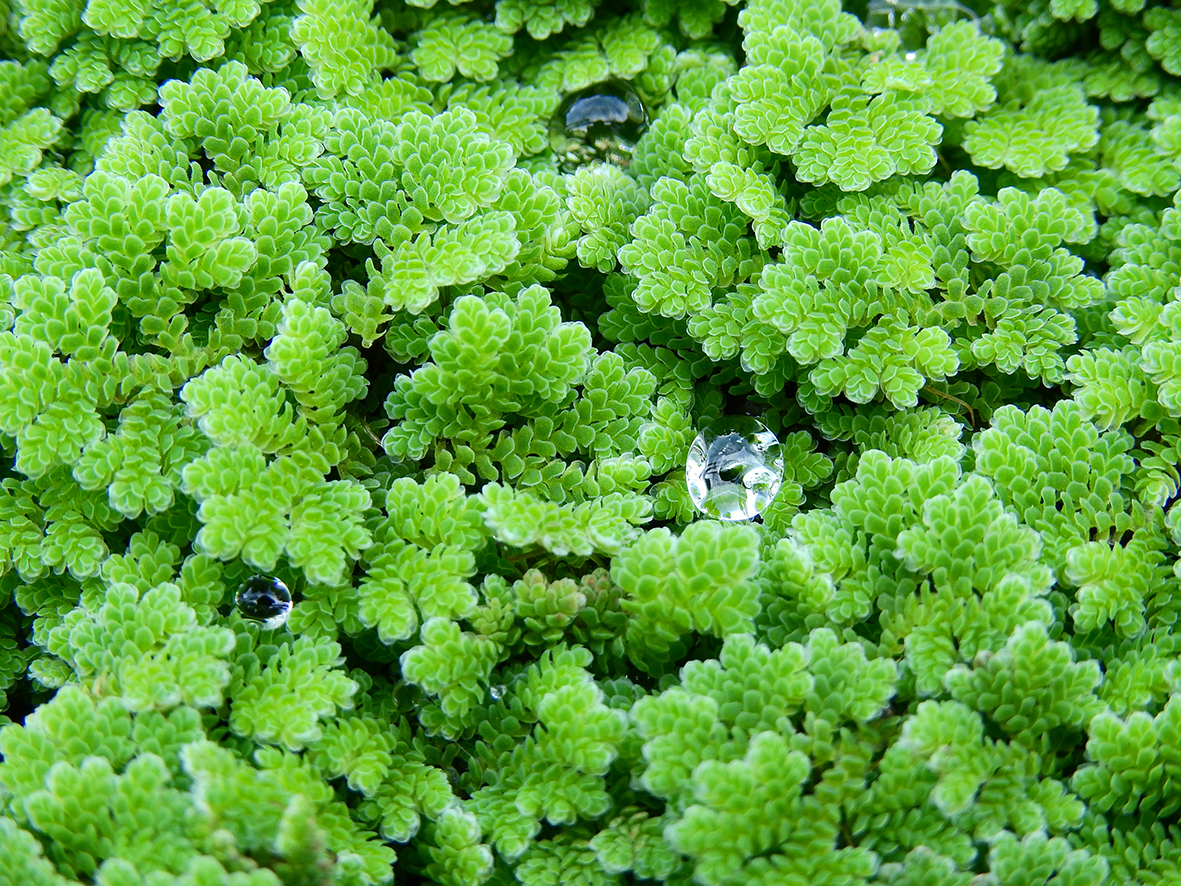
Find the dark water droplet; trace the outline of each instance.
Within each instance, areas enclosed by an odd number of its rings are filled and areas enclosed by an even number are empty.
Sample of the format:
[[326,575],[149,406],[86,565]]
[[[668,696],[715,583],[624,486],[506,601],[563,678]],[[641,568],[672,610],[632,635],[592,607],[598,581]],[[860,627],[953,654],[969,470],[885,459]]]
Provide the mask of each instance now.
[[557,155],[563,171],[570,172],[597,160],[626,167],[636,142],[648,126],[647,113],[637,93],[626,82],[608,81],[567,96],[558,109],[551,123],[551,146]]
[[293,607],[291,594],[284,583],[273,577],[262,575],[254,575],[243,582],[237,593],[235,601],[237,608],[244,618],[262,622],[263,629],[274,629],[284,626]]

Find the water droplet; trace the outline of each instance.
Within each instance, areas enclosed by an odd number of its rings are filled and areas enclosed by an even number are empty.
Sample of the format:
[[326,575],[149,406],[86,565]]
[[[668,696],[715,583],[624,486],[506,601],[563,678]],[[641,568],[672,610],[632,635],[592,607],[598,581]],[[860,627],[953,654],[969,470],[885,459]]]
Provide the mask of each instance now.
[[572,173],[582,166],[597,160],[625,166],[629,163],[634,145],[647,126],[647,113],[637,93],[626,83],[609,81],[567,96],[551,120],[551,145],[564,172]]
[[494,685],[489,688],[489,695],[493,701],[497,701],[501,699],[506,691],[506,687],[503,685]]
[[237,608],[244,618],[262,623],[263,629],[272,630],[284,626],[293,607],[291,594],[284,583],[273,577],[262,575],[254,575],[243,582],[237,593],[235,601]]
[[686,478],[690,496],[698,510],[709,516],[732,521],[751,519],[767,508],[779,490],[784,469],[781,445],[775,435],[758,420],[748,416],[727,417],[702,429],[690,446],[686,468]]
[[964,20],[980,21],[978,15],[971,9],[956,0],[870,0],[867,8],[866,25],[876,30],[893,29],[899,33],[901,49],[913,51],[924,48],[928,37],[955,21]]

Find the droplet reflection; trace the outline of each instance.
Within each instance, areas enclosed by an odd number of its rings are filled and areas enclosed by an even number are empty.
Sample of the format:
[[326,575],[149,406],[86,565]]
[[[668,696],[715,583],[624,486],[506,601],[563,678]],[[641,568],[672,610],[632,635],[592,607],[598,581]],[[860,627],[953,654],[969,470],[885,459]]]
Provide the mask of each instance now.
[[275,578],[263,575],[253,575],[242,583],[236,595],[235,603],[242,616],[247,619],[261,622],[264,629],[276,629],[285,625],[293,607],[291,594],[283,582]]
[[571,173],[590,162],[601,161],[625,167],[630,161],[632,149],[648,125],[647,113],[637,93],[626,83],[612,81],[596,85],[568,96],[559,107],[551,122],[551,145],[564,172]]
[[702,513],[719,519],[734,521],[751,519],[763,511],[775,497],[782,481],[784,467],[781,445],[773,433],[759,421],[749,416],[739,416],[725,419],[701,430],[690,446],[686,466],[686,479],[691,500]]

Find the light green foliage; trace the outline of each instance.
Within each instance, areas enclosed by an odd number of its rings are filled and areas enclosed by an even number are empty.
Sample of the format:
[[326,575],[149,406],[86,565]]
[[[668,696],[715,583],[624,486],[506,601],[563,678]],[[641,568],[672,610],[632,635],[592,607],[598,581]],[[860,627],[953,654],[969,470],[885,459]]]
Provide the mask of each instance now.
[[[511,171],[497,204],[498,208],[515,214],[517,219],[517,239],[520,245],[515,257],[502,271],[503,278],[525,284],[553,280],[574,255],[576,228],[574,222],[564,210],[556,188],[545,182],[542,176],[532,177],[519,168]],[[526,132],[509,118],[503,125],[513,126],[506,135],[499,127],[496,134],[510,140],[523,136]],[[513,108],[498,108],[508,117]],[[521,144],[522,152],[534,146],[529,144]]]
[[[45,775],[44,788],[27,795],[22,803],[30,825],[53,842],[60,869],[77,876],[93,874],[98,856],[111,855],[151,868],[176,870],[193,855],[193,848],[178,840],[187,804],[181,792],[167,788],[170,774],[163,761],[153,754],[140,754],[116,774],[108,760],[98,756],[87,757],[78,765],[63,761],[54,764]],[[146,816],[151,818],[151,825],[134,825]]]
[[1014,575],[1022,575],[1037,585],[1047,585],[1051,578],[1037,562],[1041,541],[1038,535],[1005,511],[991,484],[981,476],[973,474],[951,492],[932,496],[922,506],[922,523],[897,534],[898,552],[916,572],[930,573],[935,588],[963,597],[973,591],[985,592],[996,587],[1000,581]]
[[662,824],[660,819],[651,817],[646,813],[637,811],[630,814],[617,816],[591,839],[589,845],[600,865],[608,874],[616,874],[632,871],[638,879],[663,879],[673,871],[679,862],[675,854],[662,838]]
[[[1181,13],[1156,0],[1005,0],[968,6],[828,0],[496,0],[166,0],[0,0],[0,886],[368,886],[372,884],[766,886],[1175,886],[1181,865],[1181,505]],[[707,422],[754,415],[778,435],[784,464],[778,496],[752,521],[707,520],[690,499],[683,469],[691,441]],[[583,165],[556,154],[562,102],[601,85],[635,90],[647,120]],[[238,611],[236,593],[254,574],[283,581],[293,596],[290,618],[266,631]]]
[[366,626],[375,626],[383,642],[405,639],[416,632],[421,618],[453,618],[471,614],[476,604],[475,590],[466,580],[474,571],[473,551],[483,546],[485,538],[477,499],[463,495],[455,475],[443,473],[432,476],[421,486],[406,478],[393,481],[385,496],[386,518],[372,524],[374,544],[366,550],[367,575],[358,588],[359,603],[358,616]]
[[[491,670],[499,657],[500,650],[494,642],[485,637],[461,631],[456,623],[441,617],[431,617],[424,623],[420,632],[422,643],[404,654],[401,659],[402,672],[407,681],[423,687],[426,692],[439,697],[439,712],[449,720],[461,720],[481,698]],[[444,735],[449,731],[443,726]]]
[[433,234],[425,233],[393,250],[379,244],[376,252],[381,258],[381,273],[371,278],[371,289],[382,297],[389,307],[419,313],[437,298],[441,287],[470,283],[506,270],[519,251],[519,242],[513,232],[513,217],[498,210],[462,221],[454,225],[437,229]]
[[514,34],[523,27],[534,40],[542,40],[551,35],[560,32],[568,25],[580,27],[586,24],[594,14],[596,3],[592,0],[542,0],[536,3],[530,3],[523,0],[496,0],[496,27],[508,34]]
[[[999,649],[1017,624],[1050,617],[1045,599],[1052,574],[1038,560],[1038,535],[1006,515],[989,482],[971,475],[961,483],[955,462],[947,455],[920,462],[869,450],[857,463],[856,476],[833,489],[833,513],[804,513],[793,518],[793,536],[805,547],[785,565],[788,595],[803,616],[816,611],[841,624],[866,618],[878,607],[882,634],[879,642],[905,656],[920,697],[934,694],[941,688],[944,675],[958,661],[971,661],[978,651]],[[932,589],[920,588],[918,575],[931,574]],[[804,587],[794,591],[792,582],[804,580]]]
[[751,64],[743,68],[730,82],[735,104],[733,129],[739,137],[751,144],[763,144],[779,154],[790,154],[798,145],[806,124],[816,115],[827,99],[826,94],[804,86],[818,77],[823,63],[825,47],[814,35],[800,33],[785,24],[768,33],[762,32],[749,48]]
[[221,183],[236,193],[248,193],[251,183],[261,183],[276,189],[279,184],[292,181],[299,169],[314,159],[322,150],[321,139],[327,124],[327,115],[291,102],[289,94],[281,89],[264,87],[258,80],[247,76],[247,66],[232,61],[215,72],[208,69],[198,70],[188,82],[170,81],[160,89],[162,117],[169,132],[181,138],[196,138],[220,175]]
[[78,686],[67,686],[57,693],[52,702],[41,707],[22,724],[8,724],[0,732],[0,744],[5,758],[0,765],[0,780],[6,799],[26,796],[42,788],[45,776],[53,765],[61,762],[75,767],[87,759],[100,758],[121,769],[136,753],[137,747],[132,737],[133,731],[132,717],[118,699],[108,698],[97,701]]
[[710,34],[716,22],[720,20],[725,13],[726,7],[721,0],[698,0],[688,3],[673,3],[668,0],[645,0],[643,7],[645,21],[655,27],[667,27],[675,16],[681,33],[692,39],[700,39]]
[[0,882],[5,886],[18,886],[25,883],[31,886],[58,886],[64,882],[51,863],[43,857],[43,848],[32,834],[20,828],[9,817],[0,818],[0,849],[6,861],[6,867]]
[[[489,412],[533,415],[564,399],[572,386],[581,379],[588,363],[590,346],[588,331],[581,325],[560,321],[560,311],[550,304],[548,293],[539,285],[522,290],[514,297],[496,291],[482,297],[465,296],[458,299],[446,329],[429,339],[432,361],[408,377],[401,377],[386,401],[386,412],[399,423],[382,440],[387,452],[396,457],[421,458],[436,437],[452,438]],[[450,419],[440,422],[439,406]],[[491,398],[485,393],[488,388],[495,392]]]
[[316,218],[340,240],[367,243],[380,240],[381,274],[371,271],[370,293],[380,296],[390,307],[419,313],[437,297],[439,286],[472,282],[503,270],[519,250],[512,217],[503,212],[487,211],[499,195],[513,158],[510,146],[477,133],[477,119],[471,111],[460,107],[433,118],[415,109],[405,114],[398,125],[349,109],[337,112],[334,129],[325,140],[326,155],[310,166],[307,175],[323,205]]
[[[108,335],[116,295],[105,285],[99,272],[90,269],[78,272],[69,283],[57,277],[21,277],[13,286],[12,304],[19,312],[11,330],[0,333],[0,431],[17,439],[17,469],[31,477],[39,477],[58,465],[73,465],[79,460],[83,448],[103,435],[103,426],[95,410],[100,393],[86,386],[85,364],[100,366],[109,361],[118,343]],[[69,364],[54,355],[70,358]]]
[[1070,843],[1062,837],[1048,838],[1042,834],[1028,834],[1019,842],[1013,834],[1003,834],[990,851],[990,866],[996,874],[997,882],[1006,886],[1020,886],[1045,883],[1077,884],[1081,886],[1097,886],[1105,881],[1108,871],[1106,859],[1094,857],[1084,849],[1071,849]]
[[566,627],[572,623],[586,604],[586,598],[575,581],[569,578],[547,583],[544,575],[536,570],[531,570],[512,586],[516,597],[515,610],[523,625],[523,641],[529,645],[551,644],[561,639]]
[[1101,679],[1097,662],[1074,663],[1069,644],[1049,641],[1044,625],[1031,621],[1014,631],[1004,649],[970,671],[961,665],[950,672],[944,680],[952,696],[989,716],[1008,734],[1024,744],[1036,746],[1047,733],[1060,726],[1084,727],[1099,710],[1100,702],[1092,692]]
[[757,587],[749,580],[758,563],[757,535],[748,527],[700,521],[689,526],[678,538],[665,529],[650,530],[613,562],[612,580],[624,590],[623,608],[631,615],[627,639],[636,657],[657,656],[671,647],[682,634],[693,631],[724,637],[750,628],[750,620],[757,612]]
[[32,106],[49,89],[49,83],[44,65],[33,60],[23,64],[13,59],[0,60],[0,86],[4,97],[0,101],[0,186],[7,184],[17,175],[31,173],[41,162],[43,152],[58,141],[62,129],[62,121],[47,109]]
[[567,838],[563,836],[553,840],[539,841],[522,860],[514,870],[517,880],[526,886],[556,886],[567,883],[585,884],[585,886],[605,886],[618,881],[602,870],[590,845],[585,839]]
[[981,787],[996,770],[995,749],[990,741],[983,737],[983,727],[980,716],[961,703],[924,701],[918,707],[915,716],[906,721],[897,745],[890,752],[900,758],[912,755],[921,760],[934,777],[922,786],[939,812],[946,816],[961,814],[972,806]]
[[87,445],[73,468],[73,474],[83,489],[94,490],[106,488],[111,507],[127,517],[134,519],[144,512],[151,514],[167,511],[175,502],[175,493],[181,484],[181,472],[186,464],[203,453],[204,445],[194,428],[184,421],[182,408],[161,392],[147,390],[121,410],[117,430]]
[[1181,805],[1181,784],[1178,780],[1178,723],[1181,707],[1171,699],[1155,717],[1143,711],[1134,712],[1124,718],[1109,712],[1100,712],[1092,722],[1087,747],[1088,764],[1079,768],[1072,780],[1072,787],[1099,811],[1158,807],[1164,816]]
[[870,231],[854,231],[841,219],[827,220],[819,229],[801,222],[792,222],[785,233],[784,249],[780,261],[764,269],[752,308],[753,314],[784,336],[786,352],[804,365],[843,353],[846,331],[851,324],[862,325],[885,310],[887,301],[872,273],[881,255],[881,239]]
[[1083,261],[1058,244],[1069,236],[1064,218],[1066,197],[1054,188],[1041,191],[1036,198],[1014,188],[1001,189],[996,205],[980,202],[969,205],[965,222],[968,244],[975,258],[996,264],[1002,271],[979,288],[986,316],[993,318],[994,328],[971,343],[973,356],[982,363],[994,363],[1002,372],[1011,373],[1020,368],[1032,377],[1040,374],[1046,380],[1061,380],[1065,364],[1058,351],[1075,340],[1075,322],[1065,310],[1085,307],[1101,300],[1105,292],[1100,280],[1082,273]]
[[649,459],[655,473],[663,473],[680,465],[685,458],[696,431],[692,426],[690,417],[675,399],[669,397],[659,399],[653,410],[651,420],[642,425],[637,442],[640,452]]
[[618,754],[627,727],[625,714],[604,704],[602,690],[585,668],[592,660],[586,648],[559,646],[547,651],[523,673],[510,701],[517,739],[485,724],[476,750],[482,773],[469,803],[498,853],[513,862],[527,852],[543,818],[553,825],[570,824],[581,818],[598,818],[612,806],[603,777]]
[[642,188],[615,166],[596,164],[579,170],[566,184],[567,193],[566,202],[572,216],[584,233],[578,240],[577,253],[579,261],[585,266],[608,272],[615,268],[615,252],[627,239],[627,228],[647,206],[647,198]]
[[242,225],[232,193],[222,188],[211,188],[204,191],[196,198],[186,193],[173,194],[166,203],[165,221],[170,232],[165,282],[181,289],[197,290],[237,286],[258,257],[257,247],[248,239],[242,236]]
[[[324,481],[316,468],[302,465],[288,456],[266,464],[261,452],[250,446],[237,447],[219,447],[208,456],[189,465],[184,474],[186,490],[201,502],[199,515],[203,523],[197,544],[207,553],[224,560],[240,555],[256,568],[271,569],[282,551],[307,572],[309,579],[331,583],[340,576],[348,559],[355,559],[371,540],[361,524],[361,515],[367,503],[367,492],[353,481]],[[337,521],[349,529],[333,539],[323,531]]]
[[[277,374],[250,360],[231,357],[187,384],[180,393],[205,434],[218,445],[183,469],[183,489],[201,503],[199,516],[203,523],[197,542],[205,552],[224,560],[240,555],[256,568],[271,569],[283,551],[314,581],[336,582],[347,563],[372,542],[360,520],[369,502],[368,493],[354,480],[324,480],[326,473],[341,457],[338,429],[309,428],[305,416],[296,417],[290,403],[285,402]],[[313,395],[324,379],[297,375],[302,356],[293,356],[286,366],[278,366],[295,388]],[[360,393],[350,371],[357,365],[355,355],[346,350],[334,356],[334,362],[350,375],[343,378],[346,395]],[[350,525],[347,531],[332,538],[325,530],[333,521],[344,519]],[[335,321],[322,309],[316,315],[333,335]],[[285,450],[283,454],[268,462],[265,454]],[[277,349],[276,363],[284,358]]]
[[430,838],[436,845],[428,850],[433,862],[427,866],[428,873],[442,886],[478,886],[488,878],[493,866],[492,849],[480,842],[481,834],[480,824],[472,813],[458,806],[452,806],[442,811],[431,830]]
[[316,765],[330,777],[345,776],[349,788],[370,797],[377,791],[392,765],[393,740],[384,732],[381,722],[369,717],[338,718],[325,728],[311,755]]
[[21,481],[10,477],[0,483],[0,505],[4,528],[0,536],[0,568],[5,572],[12,568],[25,579],[32,579],[49,572],[59,575],[66,572],[79,579],[97,574],[109,552],[102,532],[113,530],[120,521],[120,515],[109,507],[106,498],[99,493],[88,493],[72,482],[65,471],[59,469],[36,480]]
[[938,142],[941,132],[939,124],[925,115],[930,107],[925,99],[898,96],[893,92],[872,99],[839,97],[834,100],[825,124],[806,129],[793,156],[798,166],[797,174],[802,180],[818,184],[832,182],[843,190],[854,191],[863,190],[873,183],[897,174],[925,173],[934,166],[937,159],[932,145]]
[[0,184],[7,184],[16,175],[31,172],[40,164],[44,152],[57,142],[62,126],[61,121],[47,110],[42,108],[36,108],[0,126],[0,149],[3,153],[0,162]]
[[[98,875],[95,881],[140,882],[139,875],[204,885],[210,871],[223,871],[216,857],[205,855],[200,825],[192,825],[212,812],[202,801],[200,789],[180,785],[181,758],[202,744],[217,749],[205,740],[199,716],[192,708],[179,707],[166,717],[154,711],[131,716],[117,698],[96,701],[77,686],[67,686],[22,725],[11,725],[0,732],[5,762],[0,765],[0,780],[13,817],[0,819],[0,828],[14,855],[5,855],[4,877],[28,863],[27,873],[46,883],[63,884]],[[54,867],[47,870],[17,831],[9,827],[13,823],[37,835],[51,847],[45,857]],[[260,845],[250,846],[231,837],[231,853],[256,851]],[[271,886],[280,881],[261,875],[247,882]],[[69,877],[48,876],[56,870]]]
[[1104,164],[1115,172],[1121,185],[1135,194],[1168,196],[1176,191],[1179,179],[1171,158],[1159,150],[1146,129],[1124,121],[1117,121],[1104,128],[1099,148],[1103,154]]
[[[978,471],[994,479],[1000,500],[1015,511],[1025,524],[1041,533],[1047,565],[1057,568],[1068,549],[1103,532],[1117,537],[1131,525],[1124,505],[1126,476],[1131,473],[1130,438],[1120,430],[1101,432],[1090,422],[1083,419],[1078,405],[1064,400],[1051,411],[1037,406],[1024,413],[1006,406],[995,413],[992,427],[973,440]],[[1059,490],[1047,490],[1035,479],[1051,471],[1071,479]]]
[[[837,825],[819,797],[839,803],[864,789],[863,771],[853,757],[838,763],[814,796],[802,797],[802,785],[812,776],[813,756],[839,760],[853,748],[834,747],[833,734],[845,722],[862,723],[876,716],[894,690],[895,670],[889,662],[867,662],[858,646],[841,644],[830,630],[813,631],[807,647],[792,643],[773,651],[742,634],[727,639],[720,659],[690,664],[682,670],[681,685],[639,700],[631,712],[645,741],[643,786],[675,803],[679,815],[665,832],[673,847],[693,858],[697,880],[713,883],[739,882],[737,878],[773,878],[774,869],[794,864],[845,876],[867,876],[876,859],[865,849],[836,847]],[[803,720],[804,733],[795,733],[795,724]]]
[[1000,70],[1004,49],[1003,43],[983,35],[969,22],[959,21],[942,28],[928,39],[922,63],[930,79],[930,85],[925,91],[932,99],[931,113],[941,117],[955,118],[972,117],[991,107],[997,96],[990,80]]
[[754,270],[749,260],[753,244],[745,235],[746,219],[734,206],[715,197],[698,178],[690,186],[668,176],[657,181],[650,190],[652,206],[632,224],[633,240],[618,251],[618,259],[626,272],[640,280],[631,296],[642,311],[676,319],[709,306],[711,288],[739,282]]
[[[1034,177],[1065,168],[1072,154],[1090,149],[1098,140],[1098,109],[1087,103],[1083,90],[1073,83],[1041,84],[1035,80],[1022,83],[1008,95],[1004,95],[991,111],[965,124],[963,145],[977,165],[992,169],[1005,168],[1023,177]],[[1018,69],[1011,76],[1018,79],[1024,72]]]
[[[725,763],[707,759],[694,772],[694,802],[669,833],[673,847],[696,861],[695,878],[709,886],[717,886],[738,870],[747,856],[760,854],[786,841],[799,806],[803,783],[810,770],[810,762],[804,753],[790,750],[785,738],[772,731],[754,735],[745,757]],[[736,795],[744,800],[744,810],[732,811]],[[745,846],[734,845],[733,836],[743,834]]]
[[[406,842],[418,833],[424,817],[429,820],[437,819],[443,811],[456,802],[447,773],[436,767],[423,763],[425,744],[419,739],[412,739],[406,720],[401,720],[394,733],[388,734],[380,746],[373,740],[367,741],[368,754],[351,762],[355,766],[365,759],[380,766],[385,764],[384,754],[378,747],[392,744],[391,763],[383,781],[371,799],[361,804],[359,810],[364,820],[376,823],[380,834],[389,841]],[[339,747],[332,732],[328,732],[320,746]]]
[[364,377],[365,364],[354,347],[342,347],[346,337],[345,327],[323,307],[310,305],[300,299],[292,298],[285,303],[275,336],[265,352],[269,364],[276,377],[291,391],[304,414],[317,423],[332,422],[335,413],[349,402],[363,395],[367,386]]
[[378,884],[390,882],[394,853],[349,819],[347,808],[319,778],[316,770],[295,755],[274,749],[260,752],[258,769],[208,740],[190,742],[182,752],[182,764],[192,783],[191,792],[205,826],[228,831],[239,851],[273,854],[286,861],[276,865],[281,876],[292,879],[306,877],[314,871],[328,871],[337,878],[347,872],[357,883]]
[[1151,33],[1145,44],[1146,52],[1160,62],[1165,71],[1175,75],[1181,72],[1181,57],[1178,53],[1178,41],[1181,36],[1181,22],[1175,12],[1162,9],[1146,12],[1143,21]]
[[1153,552],[1143,537],[1135,537],[1126,545],[1113,545],[1091,542],[1074,547],[1067,553],[1065,577],[1078,587],[1077,602],[1070,612],[1080,630],[1093,630],[1108,622],[1121,637],[1138,637],[1145,628],[1144,607],[1155,579]]
[[80,272],[71,282],[68,292],[64,281],[54,278],[20,277],[13,285],[12,304],[19,312],[13,325],[13,333],[47,343],[53,351],[67,357],[73,356],[80,360],[94,360],[107,346],[107,334],[116,295],[102,284],[102,278],[95,272]]
[[482,498],[486,506],[484,521],[496,539],[514,547],[526,549],[536,546],[560,556],[572,554],[583,558],[597,551],[616,554],[638,536],[636,526],[648,522],[652,514],[651,499],[633,494],[613,492],[576,504],[560,504],[540,499],[527,492],[517,492],[506,486],[491,483],[484,487]]
[[897,316],[893,318],[885,318],[840,359],[822,360],[808,377],[821,395],[832,396],[842,393],[855,403],[866,403],[874,399],[880,391],[894,405],[904,407],[918,405],[917,393],[927,379],[940,381],[958,369],[959,361],[948,336],[941,330],[930,328],[921,329],[905,325],[905,320]]
[[[784,728],[780,718],[798,713],[809,696],[824,703],[814,692],[817,681],[808,673],[809,649],[793,642],[773,651],[744,634],[727,639],[721,659],[702,662],[682,674],[682,685],[636,701],[631,715],[646,743],[647,764],[643,777],[644,786],[655,795],[671,799],[693,794],[690,778],[703,759],[733,760],[743,756],[752,736],[766,729]],[[843,653],[822,636],[819,646]],[[888,686],[878,705],[883,705],[889,693]],[[880,691],[880,687],[867,687],[871,695]],[[839,682],[829,688],[848,689]]]
[[1146,403],[1147,380],[1142,370],[1139,349],[1128,346],[1120,350],[1103,349],[1093,352],[1074,355],[1067,359],[1067,378],[1076,385],[1075,400],[1080,404],[1084,414],[1104,430],[1121,425],[1138,412]]
[[228,725],[235,733],[264,743],[281,745],[294,751],[318,741],[322,734],[320,720],[337,714],[338,709],[350,709],[358,685],[335,668],[342,663],[339,645],[303,637],[290,641],[281,641],[275,646],[256,644],[251,638],[244,643],[240,634],[239,647],[233,663],[229,693],[234,699]]
[[334,0],[296,0],[299,13],[292,22],[291,37],[307,61],[317,93],[326,98],[344,93],[354,95],[362,91],[376,72],[394,66],[395,48],[391,35],[379,25],[379,16],[373,15],[372,0],[350,0],[346,3],[339,3]]
[[[577,91],[611,78],[632,79],[654,98],[666,92],[670,84],[670,53],[676,55],[671,45],[662,41],[662,35],[643,23],[638,15],[603,18],[596,24],[555,43],[554,53],[528,53],[520,70],[522,81],[567,93]],[[555,10],[546,2],[522,5],[532,17],[531,23],[544,24]],[[578,0],[559,0],[557,6],[565,6],[568,12],[590,15],[591,7]],[[498,26],[500,26],[499,11],[506,6],[498,3]],[[515,0],[507,8],[517,6]]]
[[273,452],[292,444],[306,428],[306,421],[296,420],[290,405],[283,399],[278,376],[267,368],[243,357],[229,357],[219,365],[208,370],[185,386],[180,395],[190,416],[196,419],[201,430],[213,443],[220,446],[255,445],[265,452]]
[[492,26],[464,15],[438,15],[427,26],[414,34],[415,47],[410,56],[425,80],[439,82],[450,81],[456,72],[470,80],[485,81],[495,78],[497,73],[497,61],[510,53],[512,48],[512,39]]
[[235,643],[232,630],[198,624],[195,611],[182,600],[179,586],[164,582],[141,593],[129,584],[115,583],[108,585],[99,605],[74,609],[59,624],[48,631],[45,640],[46,649],[70,664],[76,678],[92,688],[97,696],[112,695],[121,699],[129,711],[168,710],[181,703],[196,707],[216,707],[223,701],[223,691],[231,679],[227,659]]

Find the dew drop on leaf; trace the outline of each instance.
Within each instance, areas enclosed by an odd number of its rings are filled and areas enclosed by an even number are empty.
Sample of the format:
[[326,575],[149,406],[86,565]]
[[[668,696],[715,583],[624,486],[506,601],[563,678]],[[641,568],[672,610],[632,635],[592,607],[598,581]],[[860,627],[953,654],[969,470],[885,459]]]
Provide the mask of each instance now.
[[253,575],[241,584],[235,599],[236,606],[243,617],[249,620],[261,622],[263,629],[272,630],[284,626],[293,607],[291,594],[286,585],[278,579],[263,575]]
[[506,687],[503,685],[494,685],[489,688],[489,696],[493,701],[497,701],[501,699],[506,691]]
[[647,127],[647,113],[637,93],[627,83],[611,81],[598,84],[570,95],[561,103],[551,122],[551,145],[564,172],[572,173],[582,166],[600,160],[624,167],[629,163],[634,145]]
[[870,0],[867,6],[865,26],[873,30],[893,30],[898,33],[902,50],[912,52],[925,46],[927,38],[953,22],[963,20],[979,21],[977,14],[970,8],[954,0]]
[[748,416],[727,417],[702,429],[690,446],[686,466],[686,478],[690,497],[697,509],[708,516],[730,521],[749,520],[761,513],[775,497],[782,481],[784,466],[781,446],[775,435],[758,420]]

